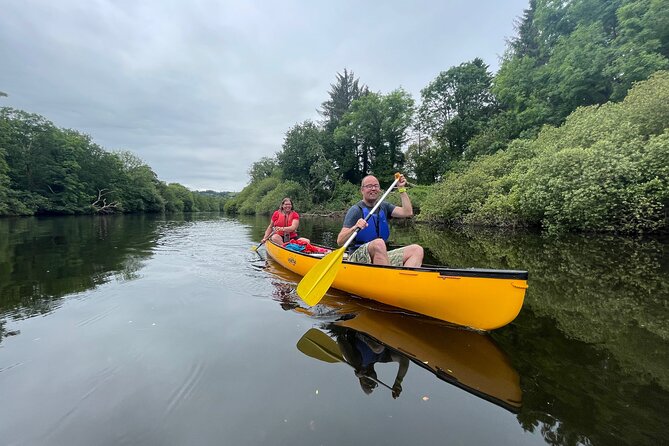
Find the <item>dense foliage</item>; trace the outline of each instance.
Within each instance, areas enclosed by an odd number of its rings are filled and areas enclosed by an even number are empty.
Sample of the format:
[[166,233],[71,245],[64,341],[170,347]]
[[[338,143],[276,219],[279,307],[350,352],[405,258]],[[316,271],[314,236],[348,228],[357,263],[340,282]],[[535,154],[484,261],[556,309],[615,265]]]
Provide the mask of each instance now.
[[635,87],[623,102],[578,108],[560,128],[546,126],[535,139],[514,141],[506,150],[480,158],[468,166],[466,170],[449,172],[442,183],[434,187],[433,192],[424,202],[421,217],[425,220],[497,225],[542,225],[550,229],[634,232],[653,231],[667,227],[669,205],[669,72],[662,71]]
[[[488,225],[541,225],[552,230],[643,232],[667,229],[667,120],[665,109],[669,55],[669,0],[532,0],[517,24],[517,35],[510,40],[498,72],[494,76],[479,57],[443,71],[421,91],[421,103],[416,107],[410,95],[400,89],[386,95],[369,91],[348,69],[338,76],[321,108],[324,121],[299,123],[288,131],[282,148],[274,158],[264,158],[251,168],[249,190],[265,188],[264,178],[273,177],[278,185],[290,180],[302,209],[342,210],[359,196],[357,184],[364,175],[374,172],[384,183],[396,170],[409,174],[413,182],[430,187],[410,190],[423,220],[431,222]],[[228,210],[247,213],[270,212],[257,194],[244,191],[229,205]],[[655,73],[651,80],[628,93],[635,83],[648,80]]]
[[192,192],[178,183],[166,184],[159,180],[151,168],[130,152],[109,152],[93,142],[90,137],[72,130],[58,128],[41,116],[5,107],[0,109],[0,216],[46,214],[78,214],[105,213],[218,211],[225,196],[217,194]]

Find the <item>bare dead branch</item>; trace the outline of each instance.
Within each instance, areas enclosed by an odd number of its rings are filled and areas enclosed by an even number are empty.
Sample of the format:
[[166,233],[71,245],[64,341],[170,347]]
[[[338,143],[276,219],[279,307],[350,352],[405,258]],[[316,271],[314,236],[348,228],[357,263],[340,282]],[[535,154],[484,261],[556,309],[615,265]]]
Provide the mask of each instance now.
[[104,196],[112,192],[112,191],[106,189],[102,189],[98,191],[98,197],[91,205],[95,212],[101,214],[107,214],[116,212],[119,202],[115,201],[108,203]]

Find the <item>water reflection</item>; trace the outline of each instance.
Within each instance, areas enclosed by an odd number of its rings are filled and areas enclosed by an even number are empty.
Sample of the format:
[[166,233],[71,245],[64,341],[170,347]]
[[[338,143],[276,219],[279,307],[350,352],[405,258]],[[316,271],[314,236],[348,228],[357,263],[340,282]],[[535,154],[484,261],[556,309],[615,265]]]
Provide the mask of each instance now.
[[0,219],[0,339],[13,333],[5,331],[6,318],[19,319],[50,312],[59,306],[62,297],[92,289],[115,278],[119,280],[132,280],[137,278],[142,267],[156,245],[158,222],[154,216],[63,217],[42,219],[34,217]]
[[[538,234],[477,231],[440,231],[421,226],[393,228],[394,243],[420,242],[436,263],[462,267],[526,268],[531,272],[530,287],[522,312],[512,324],[483,336],[422,318],[412,318],[388,308],[336,292],[329,293],[318,307],[305,308],[293,291],[300,278],[269,263],[263,272],[253,271],[244,260],[262,261],[248,249],[259,240],[267,223],[264,217],[249,231],[244,223],[199,224],[211,217],[191,216],[168,220],[148,216],[0,219],[0,339],[12,335],[1,345],[3,391],[15,389],[0,426],[21,438],[20,428],[77,406],[80,397],[86,395],[87,410],[72,416],[73,426],[64,425],[65,432],[91,425],[87,445],[107,427],[125,425],[110,414],[123,412],[132,428],[165,428],[161,420],[151,427],[151,416],[166,407],[175,410],[166,434],[184,435],[196,418],[202,431],[215,430],[222,424],[219,416],[208,425],[201,399],[180,407],[170,395],[197,395],[188,389],[205,389],[209,395],[219,382],[229,382],[232,393],[250,370],[243,359],[220,362],[220,370],[199,366],[208,360],[258,346],[228,335],[225,325],[240,331],[259,316],[245,311],[252,297],[253,308],[267,308],[268,281],[274,283],[268,317],[278,316],[300,316],[338,346],[341,357],[360,370],[357,377],[354,368],[338,359],[330,367],[339,368],[352,392],[371,406],[391,404],[406,421],[417,412],[409,403],[413,378],[421,377],[440,386],[442,380],[480,397],[470,401],[491,408],[487,401],[507,408],[520,429],[506,443],[542,437],[547,444],[665,444],[669,403],[669,242],[658,239],[634,239],[592,235],[547,237]],[[29,324],[12,326],[11,319],[52,311],[66,296],[98,287],[106,282],[138,279],[129,286],[136,294],[109,287],[113,300],[122,294],[125,301],[102,300],[79,315],[64,307],[57,317],[35,319],[36,325],[54,335],[50,343],[26,342],[33,338]],[[162,318],[166,322],[143,332],[79,324],[76,338],[70,326],[86,316],[95,316],[118,302],[121,306],[115,315],[123,327],[136,314]],[[342,221],[303,219],[302,233],[316,242],[330,244]],[[266,393],[245,393],[237,400],[225,394],[226,414],[239,413],[246,403],[250,414],[267,405]],[[365,344],[378,376],[366,372],[352,350]],[[278,343],[291,350],[303,333],[290,329],[286,338],[274,338],[266,351],[270,353]],[[299,378],[277,373],[277,386],[298,391],[303,383]],[[466,424],[465,417],[483,428],[491,425],[488,410],[451,421]],[[371,395],[389,396],[385,402],[363,396],[360,377],[377,384]],[[111,407],[109,396],[135,394],[137,404]],[[403,362],[409,365],[397,391],[399,405],[389,398]],[[178,291],[154,286],[167,276],[175,276]],[[66,368],[46,368],[66,354],[73,354]],[[435,407],[435,420],[453,408],[451,401]],[[254,414],[248,431],[267,429]],[[179,292],[179,298],[159,299],[152,294]],[[90,394],[91,383],[107,382],[95,388],[108,394]],[[231,339],[228,351],[220,348],[221,339]],[[344,413],[351,400],[332,409]],[[216,431],[216,439],[235,430]],[[279,403],[291,409],[289,396]],[[304,438],[304,433],[295,429],[295,438]],[[386,365],[393,375],[384,379]],[[54,398],[43,397],[58,388]],[[116,373],[118,381],[104,381]]]
[[[407,374],[410,363],[429,371],[438,378],[513,412],[517,412],[521,406],[522,395],[519,376],[506,355],[488,335],[459,328],[437,320],[416,315],[409,315],[392,308],[373,302],[359,300],[337,291],[329,291],[316,308],[305,308],[295,293],[295,282],[299,277],[270,262],[268,271],[284,280],[273,280],[273,297],[284,309],[298,312],[318,321],[323,331],[311,329],[298,341],[298,348],[306,354],[323,361],[349,364],[363,392],[369,394],[378,386],[387,388],[395,399],[401,394],[403,377]],[[384,383],[378,379],[374,365],[380,363],[395,363],[397,367],[394,383]]]
[[[393,398],[398,398],[402,390],[401,383],[408,370],[409,362],[407,357],[363,333],[352,330],[338,331],[334,326],[329,328],[329,332],[335,332],[335,340],[320,330],[313,328],[306,332],[297,343],[297,348],[305,354],[314,358],[327,362],[342,362],[352,367],[355,375],[359,380],[360,387],[364,393],[371,394],[378,385],[390,390]],[[392,386],[385,383],[378,378],[374,366],[378,363],[389,363],[398,362],[398,370]]]
[[513,268],[522,265],[530,271],[530,285],[521,314],[529,310],[536,316],[553,319],[564,336],[590,344],[608,352],[626,368],[639,371],[638,376],[649,378],[646,382],[656,381],[665,389],[669,390],[669,313],[667,305],[669,297],[669,244],[659,239],[637,239],[609,236],[564,235],[560,237],[547,237],[537,234],[466,230],[446,233],[427,227],[420,227],[416,230],[420,240],[442,263],[453,265],[484,265],[494,268]]
[[[513,323],[492,332],[490,336],[509,358],[512,367],[520,376],[522,403],[517,412],[518,423],[528,432],[540,432],[548,443],[559,445],[586,444],[659,444],[666,441],[666,421],[669,415],[669,242],[662,238],[629,238],[606,235],[566,235],[551,237],[536,233],[477,230],[443,230],[418,225],[393,228],[394,244],[421,243],[433,263],[459,267],[481,266],[504,269],[526,268],[530,273],[530,285],[523,309]],[[344,295],[328,294],[330,301],[341,306],[352,299]],[[332,317],[331,310],[317,308],[315,317]],[[306,236],[319,243],[319,234],[302,232]],[[299,277],[285,280],[299,281]]]
[[487,335],[449,326],[431,319],[391,312],[371,310],[362,310],[353,317],[334,323],[332,328],[333,334],[338,334],[336,327],[343,327],[349,331],[354,331],[356,336],[363,334],[382,344],[398,354],[402,354],[415,364],[431,372],[436,376],[473,394],[513,411],[517,411],[521,405],[520,377],[505,354]]
[[524,402],[517,419],[530,432],[540,431],[552,444],[653,444],[666,439],[666,421],[669,416],[669,289],[669,242],[660,238],[630,238],[605,235],[566,235],[551,237],[529,233],[506,233],[498,231],[440,231],[418,226],[411,235],[415,242],[416,235],[440,262],[457,265],[484,264],[496,268],[524,266],[530,271],[530,285],[523,310],[512,324],[491,334],[512,359],[514,365],[524,377],[532,377],[521,382]]

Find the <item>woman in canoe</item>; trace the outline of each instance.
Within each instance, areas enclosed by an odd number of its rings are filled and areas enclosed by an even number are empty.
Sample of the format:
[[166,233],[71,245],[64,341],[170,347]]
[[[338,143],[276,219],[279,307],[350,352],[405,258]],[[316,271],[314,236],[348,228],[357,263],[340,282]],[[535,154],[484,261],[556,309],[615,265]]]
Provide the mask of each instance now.
[[264,242],[270,238],[274,242],[281,245],[292,240],[300,240],[309,243],[308,239],[298,237],[297,230],[299,223],[299,214],[293,208],[293,204],[291,198],[285,197],[281,202],[279,209],[273,213],[270,223],[265,232],[262,242]]

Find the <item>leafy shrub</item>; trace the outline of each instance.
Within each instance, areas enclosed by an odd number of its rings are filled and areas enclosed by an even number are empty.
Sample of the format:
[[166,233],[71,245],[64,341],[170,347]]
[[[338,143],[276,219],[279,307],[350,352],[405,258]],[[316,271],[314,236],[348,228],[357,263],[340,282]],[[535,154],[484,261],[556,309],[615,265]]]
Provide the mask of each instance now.
[[279,208],[283,198],[288,197],[292,200],[294,209],[299,212],[303,212],[311,207],[311,200],[306,190],[299,183],[292,181],[280,182],[274,189],[268,191],[255,206],[255,213],[260,214],[270,214]]
[[224,208],[225,212],[233,214],[243,214],[250,215],[255,214],[255,206],[265,194],[278,186],[281,181],[275,177],[267,177],[257,182],[253,182],[248,185],[238,194],[233,198],[226,202]]
[[627,233],[653,231],[666,228],[669,203],[669,72],[657,72],[650,80],[637,84],[622,103],[608,103],[602,106],[581,107],[572,113],[560,128],[546,126],[534,140],[514,140],[506,150],[476,159],[465,170],[449,173],[440,184],[434,186],[424,203],[421,218],[430,221],[491,225],[528,225],[541,224],[549,230],[606,231]]
[[347,181],[341,181],[336,183],[333,189],[331,198],[327,201],[321,202],[313,206],[312,211],[317,212],[343,212],[360,199],[359,186],[353,184]]
[[[506,220],[516,220],[512,205],[507,202],[509,193],[515,183],[513,171],[520,161],[531,157],[534,152],[528,141],[516,139],[507,149],[488,156],[481,157],[462,170],[449,172],[441,183],[430,187],[421,206],[420,220],[447,223],[492,224],[506,224]],[[506,209],[505,214],[501,215],[496,214],[501,209]]]

